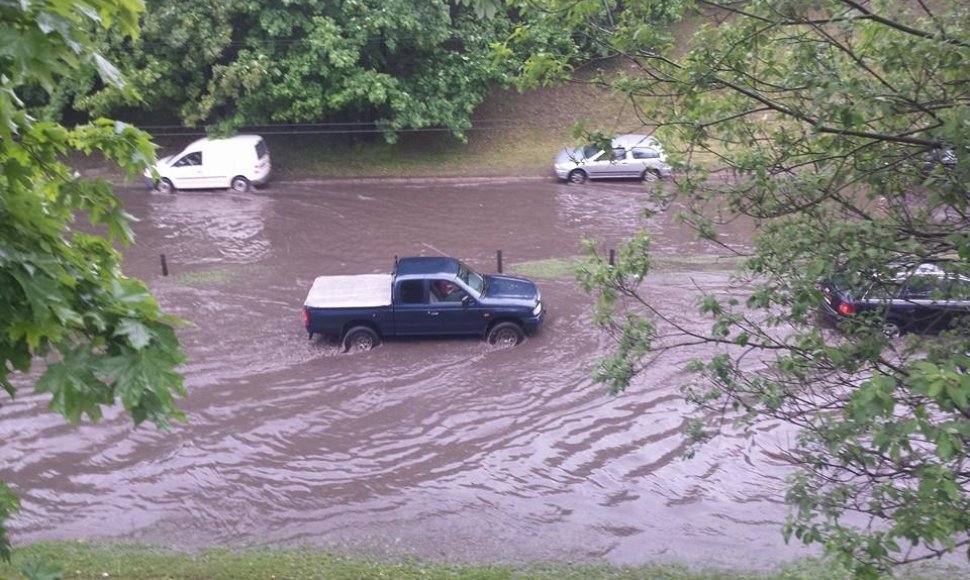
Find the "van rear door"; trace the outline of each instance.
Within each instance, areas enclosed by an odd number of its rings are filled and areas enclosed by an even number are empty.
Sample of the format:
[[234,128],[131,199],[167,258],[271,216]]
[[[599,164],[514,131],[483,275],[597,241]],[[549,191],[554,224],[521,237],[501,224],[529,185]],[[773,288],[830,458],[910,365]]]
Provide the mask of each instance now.
[[269,179],[271,168],[271,160],[269,150],[264,140],[260,138],[255,145],[256,162],[251,175],[247,175],[248,179],[254,183],[261,185],[266,183]]

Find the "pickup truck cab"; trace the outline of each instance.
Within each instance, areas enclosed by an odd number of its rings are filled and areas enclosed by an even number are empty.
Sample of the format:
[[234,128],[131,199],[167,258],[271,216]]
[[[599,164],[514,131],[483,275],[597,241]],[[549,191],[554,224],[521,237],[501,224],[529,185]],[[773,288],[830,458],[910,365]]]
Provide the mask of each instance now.
[[375,274],[316,277],[303,306],[303,321],[310,338],[316,334],[338,339],[346,350],[370,350],[386,338],[405,336],[479,335],[495,346],[513,346],[538,329],[545,317],[539,290],[533,282],[519,277],[480,274],[456,258],[440,257],[410,257],[397,260],[391,274]]

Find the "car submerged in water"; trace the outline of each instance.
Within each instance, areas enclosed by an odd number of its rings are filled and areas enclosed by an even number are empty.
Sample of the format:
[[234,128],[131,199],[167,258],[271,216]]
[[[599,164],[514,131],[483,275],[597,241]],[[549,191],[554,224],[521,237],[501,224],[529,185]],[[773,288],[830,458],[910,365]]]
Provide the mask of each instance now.
[[303,322],[310,338],[315,334],[338,339],[349,351],[367,351],[375,347],[385,338],[411,336],[479,335],[492,345],[503,347],[515,346],[539,329],[545,315],[541,294],[535,283],[524,278],[477,273],[455,257],[418,257],[396,258],[391,274],[328,275],[316,277],[303,305]]
[[628,134],[615,137],[611,142],[611,149],[607,150],[595,145],[562,149],[556,156],[554,162],[554,172],[558,178],[576,184],[584,183],[589,179],[639,179],[643,181],[654,181],[671,175],[673,169],[666,162],[666,156],[660,143],[654,136]]
[[895,265],[887,275],[864,277],[836,277],[820,284],[819,288],[823,295],[822,315],[842,328],[849,321],[856,320],[878,326],[887,337],[894,338],[908,332],[922,334],[946,331],[970,332],[970,275],[956,273],[940,264],[924,263],[909,267]]

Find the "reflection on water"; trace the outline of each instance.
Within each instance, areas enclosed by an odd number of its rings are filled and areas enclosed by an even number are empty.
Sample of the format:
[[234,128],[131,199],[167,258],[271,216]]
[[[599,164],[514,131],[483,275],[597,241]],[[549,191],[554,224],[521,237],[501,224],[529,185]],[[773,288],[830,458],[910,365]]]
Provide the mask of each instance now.
[[[784,548],[778,531],[787,511],[779,499],[786,468],[771,457],[790,434],[778,429],[720,437],[691,461],[683,461],[681,367],[689,353],[666,355],[623,396],[611,398],[588,378],[595,362],[608,351],[608,340],[591,325],[590,300],[568,279],[538,280],[550,315],[541,332],[513,350],[490,350],[478,339],[393,341],[370,353],[344,355],[335,346],[307,339],[298,311],[315,275],[389,271],[395,255],[455,254],[483,271],[495,271],[495,250],[503,250],[507,264],[576,255],[583,235],[610,242],[629,236],[640,222],[637,185],[568,187],[550,183],[345,183],[274,187],[246,195],[212,191],[168,196],[123,192],[128,210],[142,219],[136,226],[138,245],[126,252],[126,269],[146,280],[167,310],[193,323],[179,332],[190,358],[184,370],[190,395],[183,405],[191,420],[167,434],[130,427],[127,418],[113,411],[100,424],[71,428],[43,410],[44,400],[28,396],[0,409],[4,474],[24,499],[24,514],[12,522],[15,541],[76,537],[120,537],[188,548],[211,544],[236,546],[305,543],[388,554],[471,560],[605,559],[626,565],[673,558],[726,566],[768,564],[805,554],[799,547]],[[731,293],[726,271],[658,276],[648,287],[650,300],[690,321],[697,287]],[[683,252],[693,241],[667,222],[653,221],[662,251]],[[178,272],[223,268],[228,275],[188,282]],[[174,275],[161,277],[157,254],[169,254]]]
[[[138,216],[149,221],[157,231],[157,237],[153,235],[152,240],[158,248],[177,261],[184,259],[200,264],[228,262],[235,263],[252,263],[269,257],[270,243],[263,233],[266,219],[272,214],[274,201],[272,196],[202,191],[191,191],[170,195],[153,194],[148,196],[147,216]],[[146,243],[140,239],[139,244]]]

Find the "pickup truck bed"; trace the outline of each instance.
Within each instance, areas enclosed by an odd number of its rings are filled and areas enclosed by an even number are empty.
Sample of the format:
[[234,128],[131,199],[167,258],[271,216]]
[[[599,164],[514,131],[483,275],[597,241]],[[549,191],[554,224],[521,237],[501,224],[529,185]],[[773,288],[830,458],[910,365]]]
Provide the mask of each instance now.
[[361,275],[321,276],[316,278],[309,292],[304,305],[310,308],[364,308],[390,306],[392,302],[392,276],[388,274],[365,274]]

